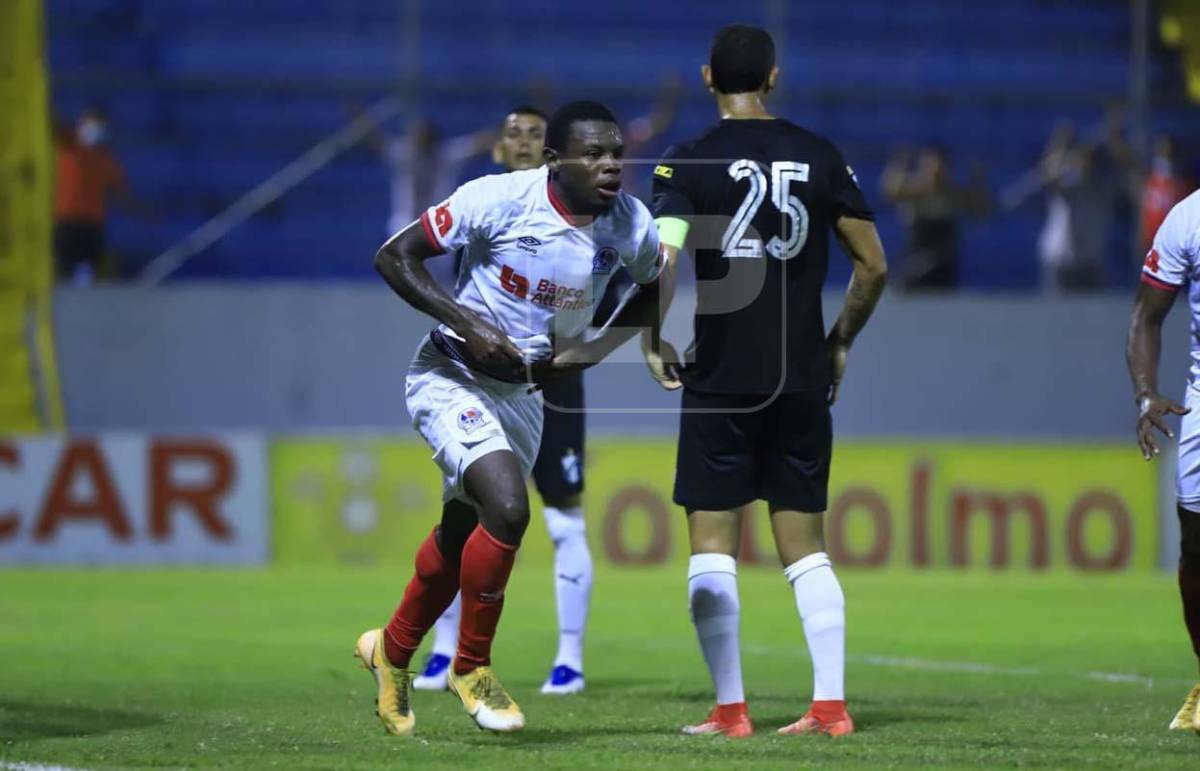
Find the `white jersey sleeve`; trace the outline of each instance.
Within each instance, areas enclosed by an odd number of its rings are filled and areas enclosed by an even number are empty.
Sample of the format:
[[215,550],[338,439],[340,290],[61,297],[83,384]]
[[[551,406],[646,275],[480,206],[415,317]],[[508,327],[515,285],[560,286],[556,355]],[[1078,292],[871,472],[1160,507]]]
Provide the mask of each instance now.
[[649,212],[641,201],[635,201],[635,208],[636,228],[635,226],[636,249],[629,258],[622,257],[622,262],[632,278],[639,284],[644,285],[652,283],[659,277],[663,263],[663,253],[658,232]]
[[512,205],[512,199],[504,185],[501,176],[495,175],[473,180],[462,185],[446,201],[431,207],[421,214],[420,221],[427,237],[432,245],[444,252],[454,251],[474,242],[490,242],[502,227]]
[[1164,290],[1175,291],[1188,282],[1197,257],[1197,241],[1200,235],[1200,201],[1194,193],[1173,207],[1156,234],[1152,247],[1145,259],[1142,275],[1143,282]]

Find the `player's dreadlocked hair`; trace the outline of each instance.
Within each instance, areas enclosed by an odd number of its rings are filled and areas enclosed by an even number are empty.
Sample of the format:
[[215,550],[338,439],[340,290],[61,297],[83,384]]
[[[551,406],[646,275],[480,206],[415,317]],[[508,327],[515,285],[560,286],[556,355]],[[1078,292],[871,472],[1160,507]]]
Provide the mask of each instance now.
[[732,24],[723,28],[717,33],[710,50],[710,65],[713,86],[717,92],[725,94],[756,92],[763,87],[775,63],[775,46],[769,34],[764,28],[738,24]]
[[571,127],[574,123],[584,121],[597,121],[617,123],[617,119],[608,108],[598,102],[582,100],[570,102],[559,108],[550,119],[547,126],[545,143],[547,147],[561,153],[565,148],[570,132]]

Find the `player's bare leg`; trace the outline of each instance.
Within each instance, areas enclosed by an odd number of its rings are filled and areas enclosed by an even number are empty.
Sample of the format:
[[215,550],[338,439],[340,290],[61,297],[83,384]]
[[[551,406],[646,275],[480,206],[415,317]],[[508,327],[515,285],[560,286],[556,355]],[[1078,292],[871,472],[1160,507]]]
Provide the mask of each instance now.
[[546,525],[555,550],[554,570],[559,638],[558,649],[550,676],[541,689],[541,693],[562,695],[580,692],[584,689],[583,666],[583,646],[593,578],[593,564],[586,538],[586,526],[581,506],[583,497],[577,494],[553,499],[544,499]]
[[479,524],[466,540],[462,553],[460,579],[462,606],[458,647],[449,678],[449,688],[460,697],[467,712],[481,728],[504,732],[520,730],[525,722],[520,708],[500,684],[490,666],[491,647],[503,606],[505,590],[521,540],[529,523],[529,507],[524,478],[515,454],[508,450],[500,450],[480,457],[469,466],[464,475],[464,490],[476,504]]
[[853,733],[854,725],[845,707],[844,685],[845,631],[844,596],[825,551],[823,535],[823,513],[807,513],[771,506],[771,523],[778,553],[787,579],[792,585],[813,664],[814,684],[811,708],[797,721],[779,730],[782,734],[819,733],[837,736]]
[[[1179,505],[1176,510],[1180,520],[1181,548],[1178,576],[1178,581],[1185,624],[1192,644],[1193,651],[1200,662],[1200,513]],[[1200,681],[1191,690],[1182,706],[1169,725],[1170,730],[1190,730],[1200,733]]]
[[710,511],[688,510],[688,521],[691,550],[688,578],[689,607],[703,656],[716,690],[716,705],[702,723],[683,727],[685,734],[722,734],[731,738],[742,738],[752,735],[753,731],[745,700],[740,659],[740,606],[736,575],[736,556],[740,543],[741,511]]
[[476,515],[473,507],[461,502],[451,502],[444,505],[442,522],[419,547],[415,560],[416,572],[407,587],[402,601],[385,629],[370,630],[361,635],[356,646],[356,653],[377,684],[376,713],[389,733],[404,735],[412,733],[416,720],[410,705],[411,673],[409,669],[411,658],[429,628],[450,603],[459,589],[459,557],[467,534],[475,525]]

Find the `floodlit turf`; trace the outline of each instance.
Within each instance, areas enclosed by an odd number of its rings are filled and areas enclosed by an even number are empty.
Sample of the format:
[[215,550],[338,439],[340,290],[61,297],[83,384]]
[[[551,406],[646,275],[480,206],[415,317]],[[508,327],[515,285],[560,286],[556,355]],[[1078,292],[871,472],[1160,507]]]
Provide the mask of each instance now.
[[679,725],[703,717],[712,697],[687,617],[683,570],[603,571],[598,577],[588,651],[588,691],[577,697],[544,697],[536,693],[554,654],[553,599],[548,569],[526,564],[515,572],[495,657],[496,669],[526,711],[529,728],[517,736],[494,736],[476,729],[450,694],[416,694],[417,736],[411,740],[385,736],[372,713],[372,688],[350,654],[359,631],[385,621],[408,572],[157,571],[79,572],[0,570],[0,766],[23,762],[79,767],[495,768],[764,767],[925,767],[1200,768],[1200,738],[1164,730],[1194,677],[1171,582],[1167,575],[1088,579],[1040,576],[845,574],[849,607],[849,703],[862,732],[846,739],[778,737],[774,729],[800,716],[810,691],[809,667],[789,590],[777,571],[745,570],[741,578],[745,670],[757,736],[741,742],[679,735]]

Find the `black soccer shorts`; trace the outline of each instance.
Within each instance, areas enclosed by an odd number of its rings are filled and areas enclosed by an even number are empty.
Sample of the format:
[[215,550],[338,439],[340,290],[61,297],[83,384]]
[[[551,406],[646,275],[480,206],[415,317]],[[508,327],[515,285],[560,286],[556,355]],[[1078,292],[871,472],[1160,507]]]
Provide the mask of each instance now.
[[556,500],[581,493],[584,485],[584,452],[585,428],[583,372],[577,371],[564,374],[542,384],[545,405],[542,439],[532,472],[536,488],[543,499]]
[[779,507],[806,512],[821,512],[826,509],[832,445],[831,415],[824,392],[781,393],[772,400],[769,396],[701,393],[684,388],[674,492],[674,503],[692,510],[730,510],[759,499]]

